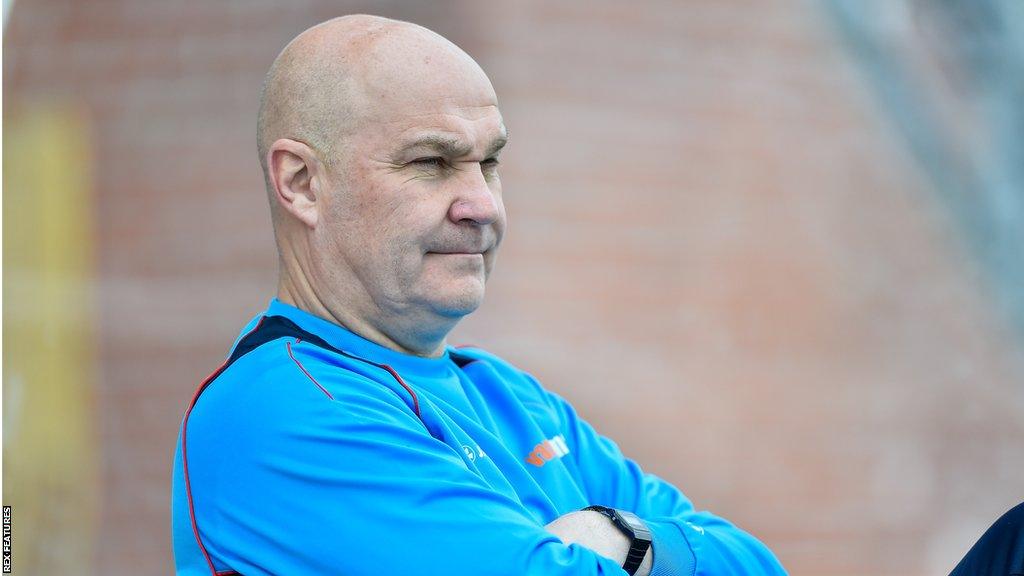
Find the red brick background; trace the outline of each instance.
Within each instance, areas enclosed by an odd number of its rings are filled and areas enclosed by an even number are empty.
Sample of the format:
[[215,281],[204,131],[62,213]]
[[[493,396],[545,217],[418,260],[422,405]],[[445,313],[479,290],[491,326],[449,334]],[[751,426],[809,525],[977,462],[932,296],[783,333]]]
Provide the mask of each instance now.
[[84,109],[93,130],[100,366],[96,391],[102,483],[96,574],[143,576],[170,572],[169,481],[177,424],[196,384],[221,361],[238,330],[274,293],[276,260],[255,149],[255,119],[261,78],[279,49],[303,28],[331,16],[363,11],[416,21],[446,35],[477,58],[494,82],[513,142],[501,161],[511,228],[484,307],[457,329],[452,341],[478,343],[530,370],[650,470],[677,483],[697,504],[731,519],[766,541],[793,574],[927,574],[947,572],[990,522],[1024,496],[1024,408],[1021,345],[990,304],[991,293],[958,231],[881,112],[817,3],[799,0],[688,2],[413,2],[18,0],[4,38],[4,118],[41,102],[61,102]]

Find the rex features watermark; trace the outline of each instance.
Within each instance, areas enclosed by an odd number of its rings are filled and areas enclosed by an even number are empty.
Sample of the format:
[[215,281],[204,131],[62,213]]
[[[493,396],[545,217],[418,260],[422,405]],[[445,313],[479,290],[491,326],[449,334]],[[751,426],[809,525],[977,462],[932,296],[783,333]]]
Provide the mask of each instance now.
[[12,510],[11,506],[3,506],[3,573],[12,573]]

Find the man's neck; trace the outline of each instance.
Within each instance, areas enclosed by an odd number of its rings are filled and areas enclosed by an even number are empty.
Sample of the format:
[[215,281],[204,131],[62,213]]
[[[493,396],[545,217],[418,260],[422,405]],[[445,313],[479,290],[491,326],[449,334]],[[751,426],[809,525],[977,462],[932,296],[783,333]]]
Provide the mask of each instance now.
[[322,302],[308,284],[299,287],[292,281],[290,276],[282,274],[278,284],[277,299],[311,314],[336,324],[361,337],[385,347],[403,353],[423,357],[440,357],[444,352],[447,338],[433,339],[428,342],[406,342],[392,337],[383,329],[342,308],[330,307]]

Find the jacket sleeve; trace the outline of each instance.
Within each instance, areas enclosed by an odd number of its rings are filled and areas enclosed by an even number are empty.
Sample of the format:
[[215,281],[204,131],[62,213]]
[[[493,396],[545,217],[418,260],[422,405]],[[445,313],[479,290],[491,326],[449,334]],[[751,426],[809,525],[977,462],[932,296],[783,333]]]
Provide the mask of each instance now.
[[[241,574],[378,576],[382,574],[532,576],[625,575],[619,564],[583,547],[563,544],[517,501],[499,494],[468,468],[452,448],[431,436],[404,400],[380,385],[359,380],[327,382],[329,375],[317,375],[323,385],[335,393],[331,400],[308,384],[263,378],[223,393],[211,387],[198,402],[188,424],[188,464],[198,533],[210,557]],[[284,394],[309,396],[303,400],[269,401]]]
[[774,575],[786,573],[774,554],[761,542],[731,523],[708,512],[698,512],[681,491],[655,475],[643,472],[637,463],[625,457],[613,441],[598,434],[591,425],[579,417],[571,405],[556,394],[543,390],[549,402],[559,415],[565,436],[573,452],[587,495],[593,503],[632,511],[647,522],[653,532],[654,563],[651,576],[743,574],[748,575]]

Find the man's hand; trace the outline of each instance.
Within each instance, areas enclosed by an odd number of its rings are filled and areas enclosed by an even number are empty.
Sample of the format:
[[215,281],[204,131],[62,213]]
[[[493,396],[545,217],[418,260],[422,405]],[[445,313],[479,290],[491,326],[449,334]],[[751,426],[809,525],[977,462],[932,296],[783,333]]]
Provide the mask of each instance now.
[[[562,540],[565,545],[578,544],[617,562],[621,566],[625,560],[630,546],[629,538],[618,529],[609,518],[598,512],[590,510],[583,510],[566,513],[545,526],[547,530]],[[635,576],[648,576],[653,562],[653,547],[648,549],[644,559],[637,571]]]

